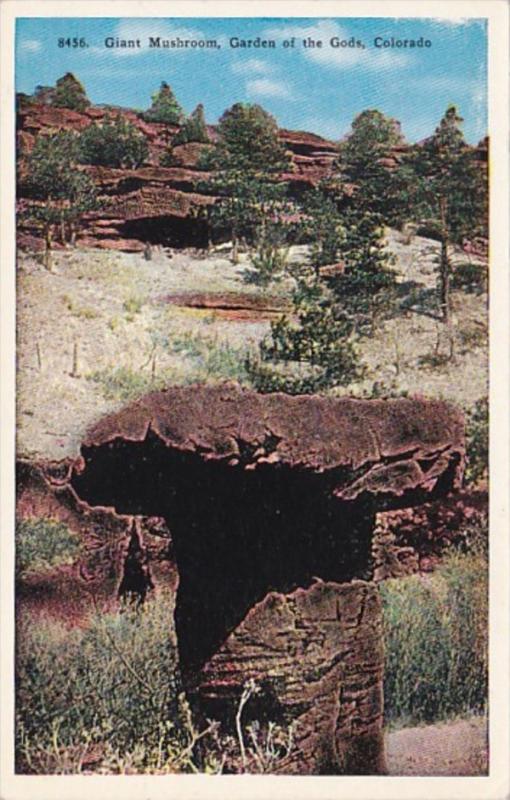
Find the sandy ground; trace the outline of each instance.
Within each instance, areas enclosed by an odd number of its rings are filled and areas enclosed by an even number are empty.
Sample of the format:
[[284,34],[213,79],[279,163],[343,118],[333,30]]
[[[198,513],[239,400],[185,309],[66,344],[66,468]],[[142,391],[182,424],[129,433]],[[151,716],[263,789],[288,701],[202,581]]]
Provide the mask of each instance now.
[[386,746],[388,770],[391,776],[478,776],[487,774],[488,764],[487,721],[486,717],[472,717],[441,724],[423,727],[406,728],[386,734]]
[[[155,254],[149,263],[141,255],[93,250],[68,250],[55,253],[55,273],[49,273],[34,257],[19,254],[17,291],[18,347],[17,446],[19,456],[57,458],[76,455],[85,430],[102,415],[123,406],[129,398],[163,384],[235,377],[247,351],[256,349],[259,340],[270,330],[268,319],[229,320],[214,311],[171,305],[164,301],[168,294],[190,292],[261,294],[261,289],[245,281],[248,262],[233,266],[225,255],[200,256],[189,252]],[[374,338],[364,340],[358,351],[368,370],[364,380],[341,390],[346,394],[370,393],[377,382],[383,395],[404,392],[445,398],[467,407],[487,392],[486,315],[487,296],[457,292],[453,296],[456,349],[454,360],[436,366],[426,363],[438,343],[440,354],[448,349],[442,324],[429,315],[420,297],[430,294],[435,284],[438,243],[417,236],[407,245],[399,234],[388,231],[388,247],[395,256],[402,307],[396,316],[383,324]],[[128,395],[108,389],[110,378],[120,367],[127,373]],[[290,297],[292,284],[289,280],[269,286],[268,293]],[[291,259],[302,260],[306,250],[302,247],[291,250]],[[223,349],[227,344],[234,352],[226,358]]]

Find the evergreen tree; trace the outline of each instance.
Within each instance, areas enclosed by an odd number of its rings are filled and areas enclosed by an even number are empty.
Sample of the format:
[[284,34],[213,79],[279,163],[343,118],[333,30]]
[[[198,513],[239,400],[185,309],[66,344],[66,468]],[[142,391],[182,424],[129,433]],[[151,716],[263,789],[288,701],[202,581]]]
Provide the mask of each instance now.
[[57,80],[54,93],[47,95],[52,105],[56,107],[62,107],[81,112],[85,110],[90,104],[83,86],[76,78],[73,74],[68,72],[62,77]]
[[175,125],[179,125],[183,117],[183,112],[171,88],[166,82],[162,82],[159,90],[152,97],[152,104],[150,108],[143,113],[143,117],[147,122],[165,123]]
[[79,136],[80,163],[119,168],[126,168],[135,169],[142,165],[148,156],[149,151],[146,139],[136,128],[133,124],[119,116],[113,118],[107,117],[101,124],[95,123],[86,128]]
[[343,272],[325,279],[335,296],[337,302],[342,306],[344,314],[351,320],[354,329],[358,334],[373,333],[377,319],[390,308],[393,300],[396,283],[395,275],[391,268],[392,258],[385,249],[383,237],[384,230],[381,216],[373,212],[365,211],[360,215],[357,211],[350,211],[342,217],[344,234],[340,249],[340,255],[344,265]]
[[255,231],[263,234],[266,221],[275,218],[283,212],[286,187],[277,180],[279,174],[288,168],[288,159],[284,149],[278,139],[278,127],[274,118],[258,105],[236,103],[221,116],[217,129],[218,140],[205,158],[204,166],[214,171],[214,175],[203,189],[220,198],[211,211],[211,223],[215,228],[230,230],[233,243],[233,262],[237,261],[238,246],[241,235],[253,238]]
[[391,155],[392,149],[404,142],[399,123],[374,109],[364,111],[356,117],[352,124],[352,132],[339,146],[340,160],[339,165],[344,181],[353,184],[355,188],[350,205],[362,210],[379,213],[387,224],[398,224],[408,206],[406,196],[411,180],[411,172],[403,166],[389,166],[386,162]]
[[30,203],[27,209],[27,216],[42,225],[45,242],[45,265],[51,270],[51,252],[55,227],[59,227],[62,243],[67,242],[66,225],[71,227],[71,240],[74,236],[74,228],[76,221],[82,213],[96,207],[96,195],[93,181],[88,175],[78,169],[79,149],[77,138],[73,133],[62,131],[55,134],[39,137],[24,166],[25,178],[20,181],[23,193],[33,200],[41,202]]
[[439,269],[439,299],[443,320],[448,323],[450,316],[450,286],[451,270],[450,251],[451,245],[484,226],[487,207],[487,187],[482,175],[474,162],[474,151],[466,144],[460,126],[463,120],[459,115],[455,106],[449,106],[435,131],[434,135],[413,149],[412,162],[417,181],[416,200],[416,213],[428,218],[436,228],[441,242],[441,249]]
[[[330,293],[315,276],[310,273],[298,277],[297,286],[293,294],[293,319],[283,316],[271,325],[271,335],[260,344],[260,360],[248,359],[247,366],[248,372],[257,390],[262,392],[283,391],[292,394],[299,394],[320,391],[336,386],[346,385],[359,374],[358,360],[352,338],[352,324],[333,301]],[[293,365],[299,371],[289,372],[288,365]],[[287,369],[279,369],[279,364],[287,365]]]
[[340,252],[345,236],[342,218],[339,213],[336,194],[338,187],[329,183],[322,183],[305,194],[302,205],[301,237],[311,242],[311,248],[310,257],[318,278],[321,267],[334,264],[338,261]]
[[185,121],[182,127],[171,142],[173,146],[190,142],[208,143],[210,141],[205,120],[204,109],[203,105],[199,104],[191,114]]

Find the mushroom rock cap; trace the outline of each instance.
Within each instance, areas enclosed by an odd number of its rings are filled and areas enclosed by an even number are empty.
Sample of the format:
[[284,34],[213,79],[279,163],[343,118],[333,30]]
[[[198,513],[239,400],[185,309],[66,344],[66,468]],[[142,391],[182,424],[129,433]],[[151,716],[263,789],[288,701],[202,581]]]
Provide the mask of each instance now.
[[151,431],[170,448],[197,454],[206,461],[219,461],[248,470],[284,467],[323,475],[330,494],[343,501],[353,501],[368,494],[376,499],[379,507],[411,505],[460,487],[464,463],[464,429],[462,412],[444,401],[416,398],[368,400],[310,395],[260,394],[231,383],[215,385],[196,385],[169,388],[153,393],[102,419],[88,431],[82,447],[82,455],[75,463],[73,471],[78,474],[86,470],[86,460],[94,449],[119,440],[142,443]]

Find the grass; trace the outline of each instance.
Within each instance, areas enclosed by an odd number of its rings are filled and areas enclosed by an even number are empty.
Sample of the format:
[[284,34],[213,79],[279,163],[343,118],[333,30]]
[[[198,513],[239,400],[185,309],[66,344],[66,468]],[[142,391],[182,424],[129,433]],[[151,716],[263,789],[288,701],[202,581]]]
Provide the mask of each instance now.
[[95,371],[86,377],[100,386],[105,399],[126,402],[133,400],[151,391],[162,388],[166,382],[162,376],[153,378],[151,374],[133,370],[128,367],[107,368]]
[[100,317],[97,311],[91,308],[87,307],[82,307],[76,306],[73,300],[69,295],[65,294],[62,299],[68,310],[74,317],[81,319],[89,320],[94,319]]
[[134,320],[134,315],[140,313],[142,309],[143,305],[143,301],[141,297],[132,295],[128,297],[123,303],[123,308],[126,313],[126,318],[130,321]]
[[92,757],[106,763],[111,771],[125,771],[126,766],[136,764],[141,771],[149,767],[160,768],[164,763],[171,772],[171,766],[186,745],[187,727],[183,702],[179,697],[175,643],[169,635],[169,621],[173,612],[171,601],[164,597],[156,604],[148,604],[141,613],[129,608],[123,614],[111,615],[96,614],[88,628],[68,630],[54,621],[48,620],[35,626],[21,623],[17,632],[17,723],[16,727],[17,771],[60,774],[80,771]]
[[[220,736],[217,724],[208,722],[199,730],[195,727],[188,704],[181,690],[175,639],[172,635],[173,599],[170,594],[159,593],[138,610],[131,606],[116,614],[94,614],[88,627],[69,630],[57,622],[49,619],[34,626],[27,620],[19,622],[17,634],[16,685],[16,772],[33,774],[71,774],[79,772],[98,772],[102,774],[166,774],[184,772],[267,772],[293,748],[293,731],[274,725],[244,725],[240,701],[238,738]],[[240,700],[245,702],[257,688],[247,685]]]
[[50,570],[55,567],[74,562],[80,553],[81,547],[79,537],[68,529],[63,523],[50,519],[41,518],[37,519],[17,519],[15,531],[16,559],[16,575],[21,576],[34,572],[42,572]]
[[[221,341],[196,333],[189,333],[171,337],[155,337],[155,346],[147,362],[145,370],[135,370],[124,366],[103,368],[87,374],[87,379],[99,385],[105,399],[121,402],[129,402],[140,397],[149,392],[162,389],[167,385],[199,381],[210,382],[225,380],[235,380],[245,385],[249,380],[246,365],[246,349],[232,346],[226,341]],[[162,366],[163,358],[157,357],[158,373],[153,375],[149,366],[156,351],[180,357],[182,361],[181,368],[177,370]]]
[[383,602],[386,657],[385,684],[386,722],[400,727],[443,720],[460,715],[485,712],[487,699],[488,629],[488,579],[486,554],[478,546],[473,553],[449,555],[437,572],[425,577],[417,576],[383,582],[380,587]]

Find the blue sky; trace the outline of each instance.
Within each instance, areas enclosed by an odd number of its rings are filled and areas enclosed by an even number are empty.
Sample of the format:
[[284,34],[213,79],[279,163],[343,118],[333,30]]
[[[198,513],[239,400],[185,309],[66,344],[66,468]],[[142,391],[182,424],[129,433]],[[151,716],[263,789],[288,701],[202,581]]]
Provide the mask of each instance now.
[[[70,70],[82,81],[92,102],[147,109],[152,94],[164,79],[171,85],[184,110],[189,112],[200,102],[204,103],[207,121],[214,124],[223,111],[237,101],[256,102],[275,115],[281,127],[312,131],[337,140],[349,131],[353,118],[365,108],[376,108],[400,121],[405,138],[414,142],[432,133],[448,104],[455,103],[464,119],[465,139],[474,144],[487,133],[487,29],[485,20],[398,19],[388,18],[123,18],[73,18],[26,18],[17,20],[16,43],[16,91],[32,93],[37,84],[54,85],[57,78]],[[148,49],[148,36],[159,36],[163,38],[218,39],[219,49],[192,50]],[[384,39],[429,39],[431,48],[376,48],[373,41],[378,35]],[[276,40],[276,49],[230,48],[230,37],[254,39],[258,36]],[[106,49],[103,42],[107,36],[142,40],[141,49]],[[59,37],[85,37],[88,49],[58,48]],[[333,48],[328,43],[335,36],[342,40],[360,39],[366,48]],[[301,41],[307,36],[324,41],[322,49],[304,49]],[[283,48],[283,42],[295,36],[295,48]]]

